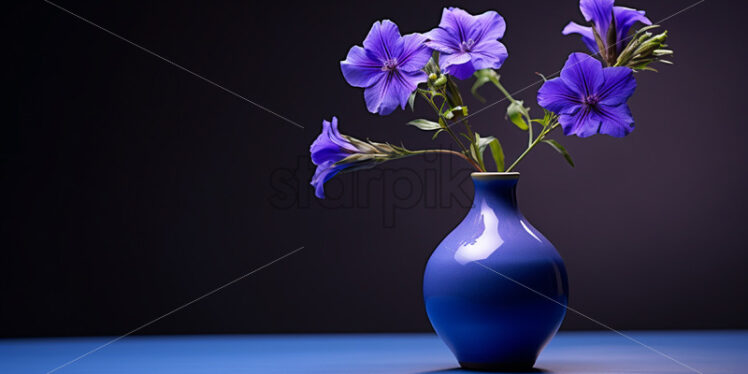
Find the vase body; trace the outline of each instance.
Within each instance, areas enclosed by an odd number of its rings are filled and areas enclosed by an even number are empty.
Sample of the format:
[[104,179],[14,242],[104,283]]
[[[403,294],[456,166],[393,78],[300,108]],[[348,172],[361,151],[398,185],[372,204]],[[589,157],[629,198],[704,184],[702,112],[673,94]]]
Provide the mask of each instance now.
[[566,270],[561,257],[551,243],[525,219],[517,208],[516,187],[519,177],[519,173],[472,173],[475,190],[473,205],[463,221],[442,241],[429,258],[424,275],[424,297],[427,313],[435,331],[455,355],[461,366],[471,369],[496,370],[528,369],[533,367],[539,353],[556,333],[565,315],[568,298],[568,286]]

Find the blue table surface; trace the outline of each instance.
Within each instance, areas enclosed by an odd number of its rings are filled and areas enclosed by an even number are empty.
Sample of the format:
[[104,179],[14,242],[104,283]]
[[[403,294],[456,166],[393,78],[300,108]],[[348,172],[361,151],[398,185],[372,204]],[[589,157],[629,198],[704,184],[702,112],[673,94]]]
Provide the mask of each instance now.
[[[433,334],[348,334],[342,335],[270,335],[132,336],[120,340],[55,371],[53,373],[181,373],[344,373],[348,374],[405,373],[461,373],[454,358],[443,343]],[[539,356],[534,373],[748,373],[748,331],[675,332],[624,332],[629,336],[695,369],[691,370],[655,352],[612,332],[560,332]],[[111,340],[105,337],[89,338],[0,339],[0,373],[46,373]]]

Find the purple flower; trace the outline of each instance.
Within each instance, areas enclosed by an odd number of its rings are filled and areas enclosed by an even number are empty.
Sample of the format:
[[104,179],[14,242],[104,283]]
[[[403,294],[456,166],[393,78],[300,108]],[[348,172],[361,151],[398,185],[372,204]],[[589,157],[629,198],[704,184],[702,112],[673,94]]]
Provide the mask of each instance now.
[[323,119],[323,128],[321,133],[312,144],[310,147],[312,162],[318,166],[311,181],[311,185],[315,187],[315,195],[319,198],[324,198],[324,183],[341,171],[351,165],[345,164],[335,165],[340,161],[352,154],[360,152],[354,145],[338,131],[338,122],[336,117],[333,117],[331,123]]
[[419,34],[412,34],[401,36],[396,24],[388,20],[375,22],[363,43],[363,47],[355,46],[351,48],[345,60],[341,62],[341,70],[347,82],[352,86],[366,88],[364,94],[367,108],[370,112],[385,115],[389,114],[398,106],[404,108],[410,95],[416,88],[418,84],[427,80],[427,74],[421,70],[427,63],[431,55],[430,50],[424,45],[425,37]]
[[438,28],[432,30],[426,34],[429,40],[425,45],[440,52],[439,64],[447,73],[460,79],[468,79],[476,70],[487,69],[498,69],[508,57],[506,47],[497,40],[503,37],[506,27],[504,19],[494,11],[490,11],[474,16],[459,8],[445,8]]
[[[626,43],[622,40],[627,36],[630,29],[636,22],[640,22],[646,25],[651,25],[651,21],[645,16],[645,12],[625,7],[618,6],[614,6],[614,0],[580,0],[580,9],[586,21],[593,23],[595,28],[604,44],[606,49],[608,49],[608,33],[613,17],[615,17],[616,39],[616,52],[620,53]],[[598,47],[593,32],[592,27],[586,27],[571,21],[563,30],[561,34],[566,35],[574,33],[581,35],[588,49],[594,53],[606,54],[604,51],[598,51]]]
[[611,67],[603,68],[601,62],[583,53],[572,53],[567,60],[559,78],[555,78],[544,83],[538,93],[538,101],[539,105],[559,115],[559,121],[566,136],[574,134],[580,137],[587,137],[599,133],[617,137],[624,137],[633,130],[633,119],[626,102],[633,93],[636,87],[633,71],[626,67]]

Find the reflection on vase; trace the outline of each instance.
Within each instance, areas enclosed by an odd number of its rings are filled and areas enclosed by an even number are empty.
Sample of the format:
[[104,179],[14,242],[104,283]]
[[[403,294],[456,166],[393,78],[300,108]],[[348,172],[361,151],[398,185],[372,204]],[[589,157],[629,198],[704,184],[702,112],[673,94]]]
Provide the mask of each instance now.
[[566,272],[562,259],[550,242],[525,219],[517,208],[516,185],[519,178],[519,173],[473,173],[475,193],[473,206],[464,219],[440,244],[429,259],[424,276],[424,295],[427,312],[434,329],[450,348],[462,366],[477,369],[523,369],[532,367],[539,353],[556,333],[565,315],[568,296]]

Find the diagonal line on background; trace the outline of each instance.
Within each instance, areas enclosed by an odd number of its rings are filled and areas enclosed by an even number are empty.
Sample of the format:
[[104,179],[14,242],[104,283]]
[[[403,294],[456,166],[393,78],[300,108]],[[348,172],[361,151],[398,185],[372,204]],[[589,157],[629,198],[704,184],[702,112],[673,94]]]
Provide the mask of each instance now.
[[507,280],[512,282],[548,300],[555,303],[572,312],[596,324],[621,336],[629,340],[646,348],[651,351],[676,363],[681,366],[699,374],[704,374],[704,373],[650,346],[605,324],[597,320],[590,317],[585,314],[554,299],[528,286],[479,262],[474,261],[474,263],[502,277]]
[[185,67],[162,56],[103,27],[67,9],[48,0],[43,0],[48,4],[94,27],[151,55],[189,74],[226,92],[255,106],[256,107],[283,120],[292,125],[304,130],[304,126],[286,117],[281,115],[258,103],[245,97],[240,94],[221,85],[201,75],[190,70]]
[[140,330],[197,302],[254,274],[259,271],[272,265],[304,249],[303,246],[294,250],[247,273],[226,283],[219,287],[202,295],[197,298],[174,309],[128,332],[97,347],[47,372],[47,374],[51,374],[94,353]]
[[[267,108],[191,70],[121,36],[71,11],[48,0],[43,0],[48,4],[92,26],[153,56],[185,72],[230,94],[249,103],[258,108],[281,119],[298,128],[305,129],[302,125]],[[179,311],[255,273],[304,249],[302,246],[223,285],[146,323],[79,356],[47,372],[47,374],[53,373],[90,355]],[[696,373],[703,374],[702,372],[640,341],[580,312],[572,307],[566,306],[552,298],[517,281],[479,262],[474,263],[540,296],[553,302],[578,315],[635,343]],[[450,127],[462,122],[508,99],[502,98],[449,125]],[[707,0],[700,0],[655,23],[658,24],[666,21],[702,3]],[[544,81],[543,80],[539,80],[511,94],[514,96]],[[552,77],[558,74],[559,70],[548,77]],[[587,56],[593,58],[600,53]],[[630,39],[629,37],[620,42]]]

